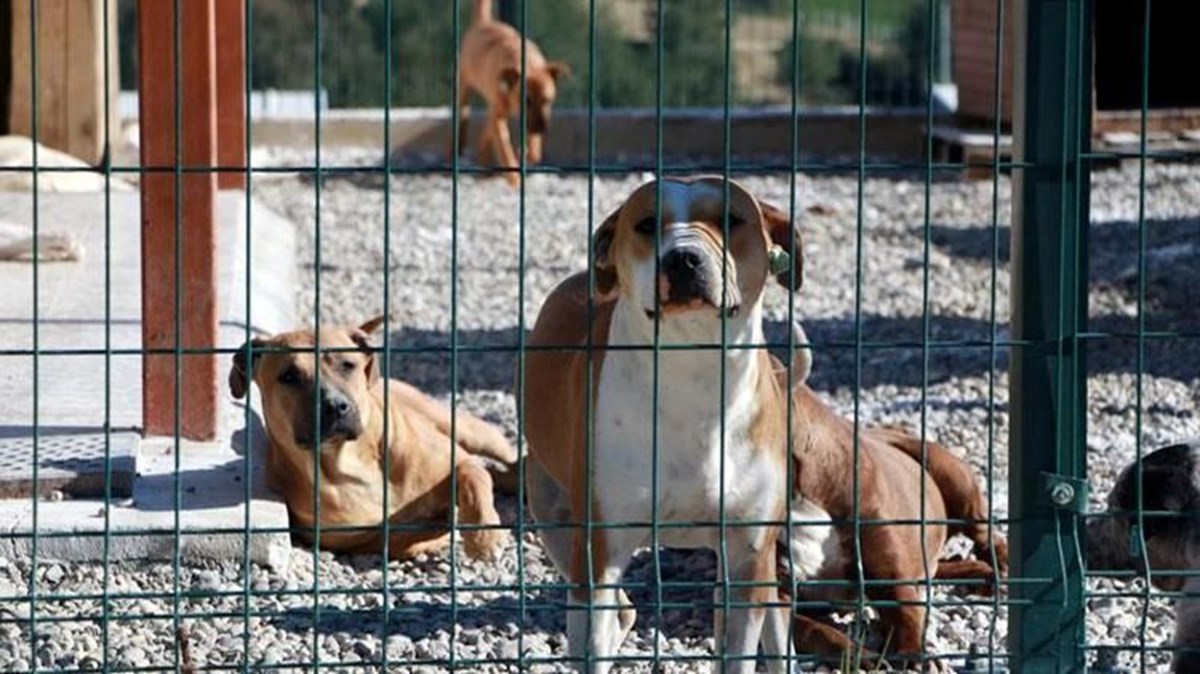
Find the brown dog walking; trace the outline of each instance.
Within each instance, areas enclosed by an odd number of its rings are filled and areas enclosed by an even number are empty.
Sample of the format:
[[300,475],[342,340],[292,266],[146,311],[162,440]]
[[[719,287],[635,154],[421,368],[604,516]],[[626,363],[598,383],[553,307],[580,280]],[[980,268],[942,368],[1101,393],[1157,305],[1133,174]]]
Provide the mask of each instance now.
[[[485,466],[485,460],[508,468],[502,477],[514,476],[517,454],[498,430],[461,410],[456,416],[453,461],[449,411],[414,387],[396,380],[383,380],[368,338],[384,321],[381,316],[358,327],[332,327],[320,329],[320,362],[314,352],[317,336],[309,329],[252,340],[256,352],[252,372],[247,370],[245,350],[236,353],[228,380],[234,398],[246,397],[251,380],[260,387],[268,439],[267,474],[270,485],[286,499],[293,525],[309,543],[319,515],[320,526],[336,528],[320,534],[320,547],[338,552],[381,552],[385,490],[389,522],[404,526],[391,533],[389,554],[398,559],[443,549],[450,541],[451,479],[457,477],[457,503],[460,522],[491,527],[501,524],[493,503],[493,477]],[[497,527],[466,530],[462,537],[468,556],[485,559],[497,555],[507,534]],[[389,455],[388,473],[384,472],[384,454]],[[336,530],[340,527],[365,527],[355,531]],[[411,530],[413,524],[428,525],[420,531]],[[385,386],[388,392],[385,434]]]
[[457,134],[460,152],[464,151],[470,113],[468,103],[472,89],[488,102],[487,120],[478,142],[478,161],[486,165],[492,156],[505,171],[505,179],[515,187],[519,182],[519,164],[509,132],[508,119],[520,116],[522,100],[521,83],[524,59],[526,141],[525,156],[529,165],[541,162],[544,135],[549,129],[552,107],[557,94],[557,82],[571,73],[569,67],[563,63],[548,61],[534,42],[523,38],[514,28],[493,18],[492,0],[475,0],[472,24],[462,38],[459,63],[457,102],[460,112]]

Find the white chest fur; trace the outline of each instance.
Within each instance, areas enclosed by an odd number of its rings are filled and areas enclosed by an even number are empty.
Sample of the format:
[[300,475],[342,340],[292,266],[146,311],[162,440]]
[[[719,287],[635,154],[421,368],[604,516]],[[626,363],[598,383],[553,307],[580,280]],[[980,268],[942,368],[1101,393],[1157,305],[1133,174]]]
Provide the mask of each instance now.
[[[760,408],[757,383],[759,358],[753,349],[738,349],[722,352],[716,348],[680,350],[667,348],[658,351],[658,388],[654,391],[655,353],[651,350],[608,350],[602,368],[595,413],[596,439],[593,456],[595,492],[605,521],[643,523],[719,522],[723,507],[725,522],[759,521],[773,517],[784,488],[770,449],[753,447],[753,432]],[[720,321],[709,316],[663,321],[660,339],[662,345],[720,343]],[[653,344],[653,324],[620,301],[610,329],[609,344],[627,346]],[[719,539],[719,528],[709,527],[667,527],[660,530],[661,543],[677,547],[713,547]],[[756,306],[743,320],[728,322],[728,344],[762,342],[759,311]]]
[[828,573],[839,574],[844,562],[841,553],[841,543],[833,526],[831,516],[818,505],[801,496],[794,496],[790,505],[792,526],[790,536],[781,533],[779,539],[786,552],[779,561],[782,567],[799,582],[817,579]]

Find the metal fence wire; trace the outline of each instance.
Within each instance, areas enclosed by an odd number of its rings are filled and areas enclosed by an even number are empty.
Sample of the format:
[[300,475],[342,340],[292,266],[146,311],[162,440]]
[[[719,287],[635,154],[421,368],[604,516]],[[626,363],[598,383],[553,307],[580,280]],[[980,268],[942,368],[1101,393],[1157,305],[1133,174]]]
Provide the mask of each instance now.
[[[3,0],[8,132],[23,135],[16,110],[28,108],[29,153],[0,158],[0,232],[19,232],[0,272],[6,290],[0,327],[0,482],[0,669],[7,671],[393,671],[726,670],[875,671],[886,660],[966,671],[1079,672],[1200,671],[1193,603],[1197,494],[1193,447],[1150,454],[1199,432],[1200,354],[1192,290],[1200,276],[1200,178],[1185,128],[1196,97],[1160,101],[1160,82],[1188,76],[1152,62],[1178,4],[1137,0],[1132,24],[1098,29],[1109,4],[1066,0],[500,0],[493,11],[575,72],[563,80],[542,164],[520,151],[541,110],[526,96],[511,116],[518,165],[510,171],[469,157],[485,113],[456,105],[462,36],[474,22],[470,0]],[[588,326],[608,320],[598,260],[612,252],[594,232],[645,181],[656,178],[648,242],[655,279],[662,275],[667,178],[718,174],[723,208],[708,233],[732,257],[739,186],[782,211],[801,233],[783,253],[802,263],[764,291],[761,334],[747,345],[723,311],[717,340],[679,339],[656,312],[645,344],[605,343],[608,328],[582,330],[581,344],[547,344],[534,327],[554,286],[584,270]],[[686,474],[664,458],[677,435],[711,421],[722,458],[744,440],[728,429],[733,401],[744,398],[728,365],[764,349],[787,365],[813,359],[807,381],[791,366],[782,382],[787,449],[815,442],[810,409],[790,402],[807,390],[849,422],[842,476],[813,487],[803,453],[782,462],[792,500],[780,520],[747,518],[724,507],[751,466],[724,459]],[[530,484],[545,479],[526,442],[546,416],[524,406],[538,364],[583,353],[579,517],[532,518]],[[448,436],[429,465],[388,447],[413,440],[409,389],[373,388],[380,449],[369,464],[319,448],[288,476],[281,449],[347,432],[329,410],[355,360],[425,392],[447,415],[418,433]],[[597,441],[602,364],[628,353],[649,354],[645,444],[627,455],[647,458],[628,484],[597,483],[608,445]],[[963,496],[869,455],[880,426],[907,428],[929,468],[938,441],[960,457],[985,497],[975,520],[944,513]],[[50,136],[62,72],[99,67],[99,163],[61,161]],[[311,109],[282,120],[239,107],[234,155],[195,155],[229,136],[200,106],[193,49],[207,57],[214,102],[236,81],[240,101],[273,87],[312,91]],[[789,617],[822,615],[819,624],[788,619],[785,652],[740,659],[713,621],[778,591]],[[1138,78],[1122,141],[1098,143],[1101,34],[1121,35]],[[493,470],[498,525],[478,516],[479,480],[458,467],[481,433],[479,417],[525,456],[510,476]],[[745,580],[730,563],[749,530],[778,531],[782,554],[774,581]],[[951,69],[952,12],[985,18],[983,70]],[[594,600],[628,594],[638,614],[620,646],[569,643],[568,626],[586,634],[625,607]],[[83,62],[49,25],[86,6],[99,27],[98,62]],[[983,72],[992,97],[985,120],[952,116],[943,85]],[[983,524],[989,533],[975,549],[954,537],[944,551],[880,544],[879,531],[915,529],[918,542]],[[140,147],[112,134],[117,75],[126,89],[140,81]],[[622,574],[607,580],[598,543],[620,536],[645,542]],[[701,479],[717,488],[714,519],[663,496]],[[612,522],[597,506],[646,491],[649,519]],[[974,555],[987,570],[974,582],[937,576],[938,563]],[[980,143],[946,155],[936,130],[963,124]],[[708,391],[681,368],[711,353],[719,371]],[[510,536],[490,561],[466,554],[487,530]],[[921,651],[902,653],[894,638],[915,615]],[[529,91],[533,43],[521,42],[517,91]],[[333,329],[384,316],[382,338]],[[245,403],[225,399],[224,373],[242,374]],[[254,387],[267,381],[299,392],[277,405]],[[234,25],[237,69],[215,69]],[[916,563],[918,580],[879,571],[896,559]],[[810,649],[836,632],[856,646],[842,652]],[[87,245],[57,264],[61,232]],[[697,403],[689,425],[669,416],[680,398]],[[404,556],[448,529],[454,543]],[[568,541],[569,561],[553,560],[546,540]],[[293,355],[310,370],[260,368]],[[238,197],[216,192],[217,181],[243,180]],[[62,449],[80,437],[92,448],[73,460]],[[565,580],[554,562],[580,569],[582,583]],[[824,576],[802,564],[842,563]],[[715,549],[674,549],[688,539]]]

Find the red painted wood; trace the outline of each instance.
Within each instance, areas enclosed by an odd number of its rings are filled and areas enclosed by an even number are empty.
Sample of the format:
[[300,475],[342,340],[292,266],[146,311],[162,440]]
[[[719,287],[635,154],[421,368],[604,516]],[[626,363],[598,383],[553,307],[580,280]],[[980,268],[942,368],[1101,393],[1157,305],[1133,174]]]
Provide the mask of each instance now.
[[[183,173],[178,180],[173,172],[143,174],[141,183],[142,217],[142,300],[143,346],[148,349],[174,349],[176,345],[176,244],[182,265],[178,302],[180,317],[179,342],[185,350],[217,347],[216,277],[214,216],[217,182],[215,173]],[[141,156],[142,167],[200,167],[216,165],[216,74],[215,9],[213,0],[180,0],[180,139],[178,157],[175,140],[176,89],[174,1],[140,0],[138,9],[139,81]],[[217,435],[218,358],[215,354],[183,355],[180,382],[180,435],[193,440],[211,440]],[[143,361],[143,419],[146,434],[173,435],[175,431],[176,358],[172,355],[145,355]],[[176,199],[180,199],[180,238],[177,242]]]
[[[246,168],[246,100],[245,43],[246,27],[245,6],[243,0],[216,0],[216,47],[217,69],[218,157],[220,166]],[[222,171],[218,177],[218,186],[222,189],[245,189],[247,176],[243,173]]]

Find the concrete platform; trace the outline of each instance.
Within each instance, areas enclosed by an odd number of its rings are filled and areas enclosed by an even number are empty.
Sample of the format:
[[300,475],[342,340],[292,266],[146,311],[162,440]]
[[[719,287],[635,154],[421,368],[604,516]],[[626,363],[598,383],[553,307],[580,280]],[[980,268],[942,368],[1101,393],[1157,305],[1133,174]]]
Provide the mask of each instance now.
[[[30,498],[35,492],[43,498],[58,499],[62,494],[78,498],[102,498],[107,494],[118,497],[131,497],[137,470],[137,458],[142,436],[133,432],[81,432],[77,429],[40,428],[36,440],[28,427],[14,427],[0,431],[0,499]],[[35,448],[39,469],[35,481],[29,458],[35,456]]]
[[[0,263],[0,464],[0,473],[8,475],[10,494],[25,480],[24,498],[0,500],[0,554],[28,554],[33,540],[32,428],[39,428],[37,525],[39,557],[66,560],[98,559],[103,552],[105,528],[110,532],[110,560],[172,556],[177,543],[187,555],[241,558],[246,528],[270,530],[248,536],[252,560],[279,566],[288,558],[287,509],[262,483],[264,436],[252,401],[246,433],[247,410],[226,397],[218,443],[182,443],[176,474],[175,443],[170,437],[141,440],[140,213],[138,193],[93,194],[41,194],[36,202],[39,230],[70,233],[85,248],[82,262],[42,264],[38,270],[36,334],[34,316],[34,266],[30,263]],[[219,198],[220,330],[218,347],[235,348],[244,342],[248,324],[253,332],[277,332],[294,323],[294,226],[237,192],[222,192]],[[35,202],[29,193],[0,192],[0,222],[30,225]],[[247,276],[251,276],[251,317],[246,314]],[[106,464],[111,498],[103,501]],[[19,458],[5,461],[4,442]],[[136,450],[119,451],[136,440]],[[176,518],[176,484],[181,508]]]

